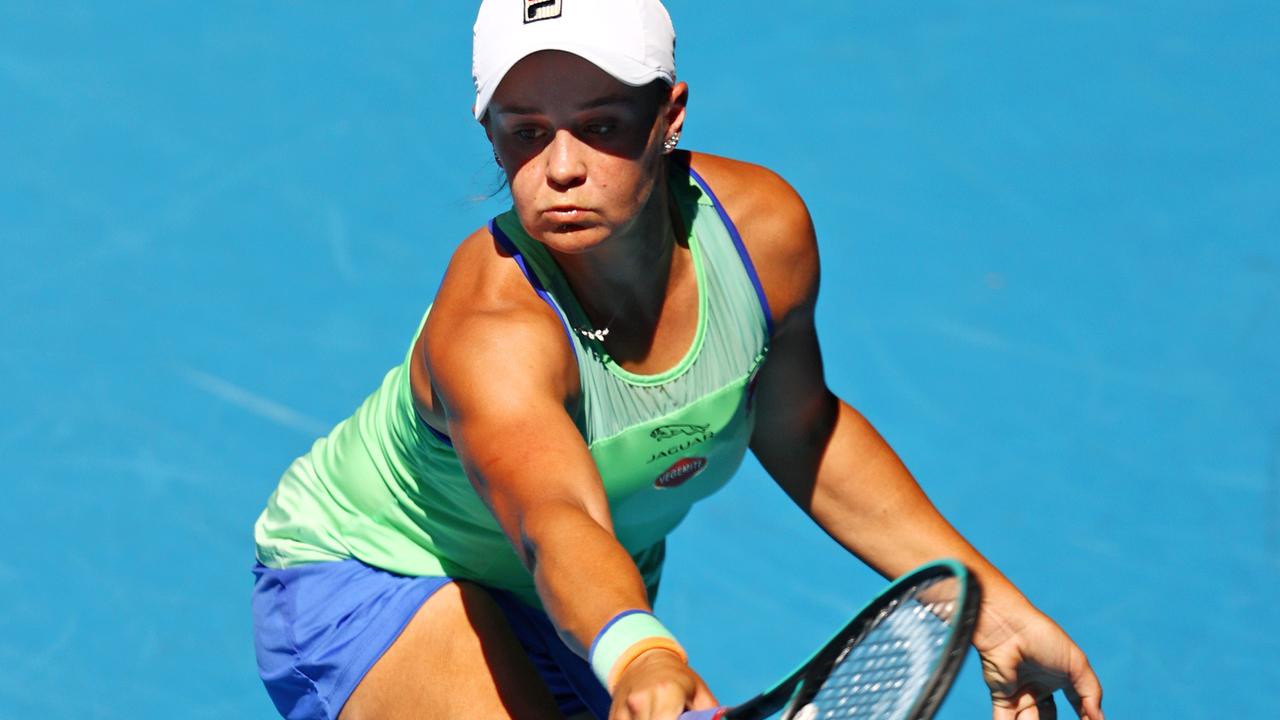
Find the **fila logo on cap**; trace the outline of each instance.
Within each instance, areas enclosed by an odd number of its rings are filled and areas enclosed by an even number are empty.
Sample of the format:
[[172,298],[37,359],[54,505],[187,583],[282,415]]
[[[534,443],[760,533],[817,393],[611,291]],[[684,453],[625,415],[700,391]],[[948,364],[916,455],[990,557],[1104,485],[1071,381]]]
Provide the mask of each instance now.
[[524,0],[524,21],[526,24],[538,21],[557,18],[562,15],[562,0]]

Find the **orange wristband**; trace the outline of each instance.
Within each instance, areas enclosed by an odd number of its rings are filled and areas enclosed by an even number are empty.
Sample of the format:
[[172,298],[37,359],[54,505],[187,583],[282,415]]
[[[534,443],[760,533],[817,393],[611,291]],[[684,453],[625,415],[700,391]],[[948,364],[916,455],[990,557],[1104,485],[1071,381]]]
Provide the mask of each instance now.
[[631,609],[618,613],[598,632],[589,650],[587,659],[595,675],[611,694],[624,670],[640,655],[648,650],[663,649],[676,654],[682,661],[687,662],[687,654],[667,628],[649,611],[637,609]]
[[641,639],[626,649],[616,660],[608,676],[607,689],[612,693],[620,677],[625,671],[640,655],[651,650],[659,649],[671,652],[677,655],[685,664],[689,660],[686,652],[677,642],[668,638],[655,636]]

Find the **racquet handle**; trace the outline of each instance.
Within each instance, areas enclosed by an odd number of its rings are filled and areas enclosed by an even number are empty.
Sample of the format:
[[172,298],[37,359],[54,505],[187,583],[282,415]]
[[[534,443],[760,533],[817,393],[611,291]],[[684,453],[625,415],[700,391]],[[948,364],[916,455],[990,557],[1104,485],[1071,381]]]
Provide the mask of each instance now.
[[678,720],[721,720],[729,708],[724,706],[705,710],[686,712],[680,715]]

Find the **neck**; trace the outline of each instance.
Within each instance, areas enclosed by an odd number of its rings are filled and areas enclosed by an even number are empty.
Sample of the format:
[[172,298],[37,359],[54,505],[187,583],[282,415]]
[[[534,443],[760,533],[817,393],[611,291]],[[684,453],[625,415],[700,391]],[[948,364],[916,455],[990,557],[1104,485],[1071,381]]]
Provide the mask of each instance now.
[[662,311],[669,287],[683,270],[683,263],[677,263],[677,222],[674,218],[674,205],[669,195],[667,182],[665,176],[658,181],[646,206],[630,225],[591,250],[571,255],[552,253],[596,330],[625,328],[632,330],[654,329]]

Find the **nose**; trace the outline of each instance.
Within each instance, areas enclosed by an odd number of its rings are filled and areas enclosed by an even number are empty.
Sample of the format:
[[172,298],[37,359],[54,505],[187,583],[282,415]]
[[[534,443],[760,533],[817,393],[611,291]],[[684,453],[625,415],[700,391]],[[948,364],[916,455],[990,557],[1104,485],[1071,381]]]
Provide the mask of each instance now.
[[586,178],[586,168],[583,144],[567,130],[559,130],[544,151],[546,155],[546,175],[549,183],[557,190],[565,190],[582,184]]

